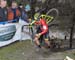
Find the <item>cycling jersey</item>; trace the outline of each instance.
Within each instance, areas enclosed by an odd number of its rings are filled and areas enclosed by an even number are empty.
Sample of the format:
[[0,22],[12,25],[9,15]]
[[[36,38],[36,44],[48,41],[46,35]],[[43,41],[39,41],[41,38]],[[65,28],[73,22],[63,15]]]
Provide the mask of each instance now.
[[43,35],[47,33],[48,31],[48,25],[44,19],[41,19],[37,22],[34,23],[42,25],[41,26],[41,30],[40,34]]

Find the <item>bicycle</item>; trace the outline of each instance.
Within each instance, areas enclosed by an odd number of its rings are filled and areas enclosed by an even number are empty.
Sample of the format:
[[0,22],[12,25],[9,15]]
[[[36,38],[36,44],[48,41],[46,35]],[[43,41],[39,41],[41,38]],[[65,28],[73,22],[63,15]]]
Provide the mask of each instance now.
[[[59,17],[59,12],[58,9],[54,8],[48,10],[47,12],[44,12],[46,10],[46,8],[39,11],[37,13],[35,13],[34,17],[39,18],[39,17],[44,17],[45,20],[46,20],[47,24],[49,25],[54,20],[54,21],[57,20],[58,17]],[[44,13],[43,12],[44,12]]]
[[[36,15],[37,19],[39,19],[39,17],[43,17],[46,20],[47,23],[50,26],[50,24],[52,21],[56,20],[57,17],[58,17],[59,14],[58,10],[54,8],[50,9],[48,12],[46,12],[46,14],[43,14],[39,12],[34,15],[34,18]],[[24,27],[24,26],[29,26],[29,31],[31,33],[31,38],[32,38],[31,43],[35,46],[34,42],[33,43],[34,35],[36,31],[35,30],[37,29],[33,28],[34,25],[33,25],[37,21],[35,20],[31,24],[22,26]],[[51,15],[51,12],[53,14],[53,12],[56,12],[56,13],[54,13],[55,14],[55,16],[54,15]],[[42,38],[40,38],[40,42],[43,42],[41,41],[43,39],[43,37]],[[49,36],[49,40],[50,40],[50,36]],[[35,31],[35,32],[34,32]],[[44,45],[44,44],[43,45]]]
[[[37,30],[32,27],[31,32],[32,33],[32,42],[35,47],[34,41],[33,40],[34,40],[34,36],[36,32],[37,31],[38,34],[40,32],[40,29],[39,30]],[[45,18],[47,21],[46,22],[49,23],[53,21],[53,17],[50,16],[47,16],[47,15],[41,15],[43,18]],[[42,46],[44,46],[46,48],[47,47],[47,44],[45,44],[45,41],[42,41],[42,40],[45,40],[43,39],[44,37],[43,36],[40,37],[39,40]],[[50,37],[48,33],[48,38],[50,40]],[[35,30],[36,30],[36,31]],[[34,31],[35,31],[35,32]]]

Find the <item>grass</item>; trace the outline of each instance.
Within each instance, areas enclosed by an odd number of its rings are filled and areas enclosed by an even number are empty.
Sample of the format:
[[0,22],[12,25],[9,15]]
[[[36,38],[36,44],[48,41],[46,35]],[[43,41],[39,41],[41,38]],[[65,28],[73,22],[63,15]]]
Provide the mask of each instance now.
[[68,51],[64,52],[64,55],[65,57],[68,56],[73,59],[75,59],[75,49],[71,50],[66,50]]
[[19,57],[22,57],[20,54],[22,54],[22,52],[23,52],[29,48],[30,48],[31,44],[29,40],[27,41],[16,42],[12,44],[2,48],[0,48],[0,60],[15,60],[17,59],[13,57],[18,57],[18,55],[20,55]]
[[[7,46],[0,48],[0,60],[36,60],[32,58],[39,56],[38,54],[36,54],[35,52],[31,54],[32,51],[34,51],[33,47],[30,40],[26,40],[26,41],[20,41],[20,42],[18,41],[18,42],[13,43]],[[59,58],[60,57],[60,58],[65,58],[67,56],[71,57],[71,58],[75,59],[75,49],[71,50],[60,51],[60,52],[59,51],[58,52],[52,52],[52,54],[50,54],[50,56],[49,56],[49,53],[48,56],[47,56],[48,58]],[[29,59],[26,58],[33,57]],[[40,56],[42,57],[42,54]],[[45,55],[47,55],[46,53]],[[55,55],[53,56],[53,55]],[[31,55],[30,54],[31,54]]]

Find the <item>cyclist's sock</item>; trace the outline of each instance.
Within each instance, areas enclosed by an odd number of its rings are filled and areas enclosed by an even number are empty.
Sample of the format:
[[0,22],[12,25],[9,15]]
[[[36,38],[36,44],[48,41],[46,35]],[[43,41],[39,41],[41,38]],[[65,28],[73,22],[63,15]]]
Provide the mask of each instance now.
[[42,46],[38,45],[39,48],[42,48],[40,47]]

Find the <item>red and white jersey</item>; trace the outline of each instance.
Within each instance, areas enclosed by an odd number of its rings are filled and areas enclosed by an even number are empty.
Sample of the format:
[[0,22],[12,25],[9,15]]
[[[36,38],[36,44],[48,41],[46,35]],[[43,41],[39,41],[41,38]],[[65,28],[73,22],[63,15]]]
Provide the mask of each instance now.
[[41,30],[42,32],[41,33],[42,35],[48,32],[48,25],[44,19],[40,19],[37,23],[36,21],[36,24],[40,24],[41,26]]

